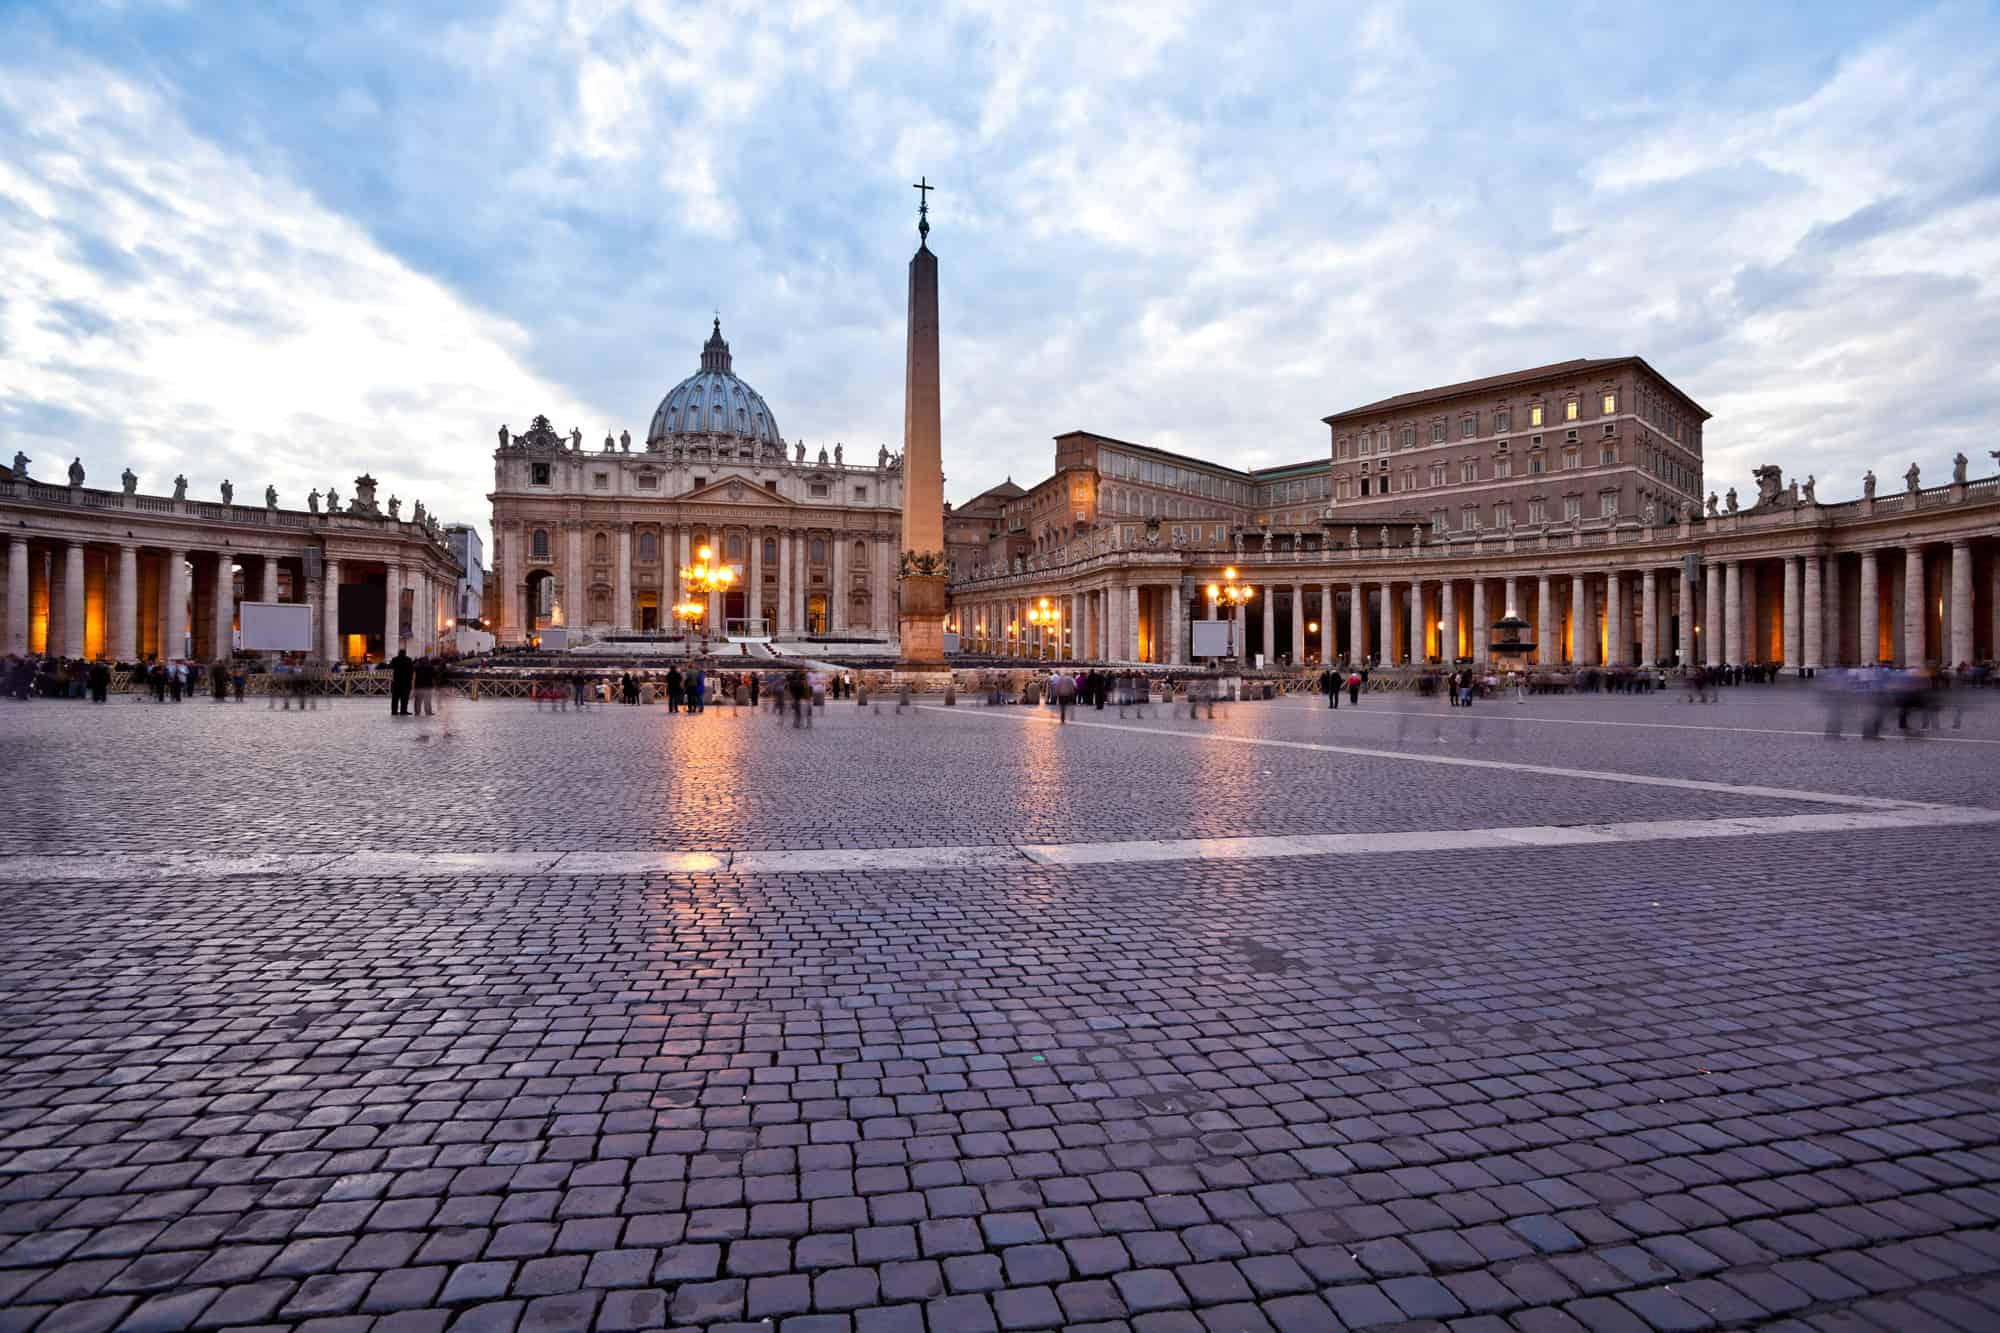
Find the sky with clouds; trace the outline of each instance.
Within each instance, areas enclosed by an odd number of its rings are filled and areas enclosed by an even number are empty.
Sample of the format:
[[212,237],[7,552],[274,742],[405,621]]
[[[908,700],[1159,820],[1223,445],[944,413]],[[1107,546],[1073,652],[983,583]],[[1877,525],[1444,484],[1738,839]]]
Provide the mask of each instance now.
[[101,4],[70,0],[0,11],[0,454],[23,450],[51,477],[79,454],[95,485],[131,465],[154,492],[185,471],[194,495],[277,486],[285,503],[370,469],[389,491],[485,528],[495,429],[546,412],[563,431],[643,433],[660,397],[694,368],[713,312],[788,439],[899,448],[905,279],[919,174],[934,181],[932,247],[941,258],[946,495],[1047,474],[1054,434],[1078,427],[1247,467],[1324,455],[1322,415],[1394,393],[1574,356],[1641,354],[1715,414],[1706,434],[1711,485],[1744,487],[1760,462],[1819,475],[1825,499],[1856,494],[1863,469],[1942,479],[1960,449],[1988,473],[2000,398],[2000,16],[1992,4],[1445,4],[935,3],[912,6],[581,0],[447,6]]

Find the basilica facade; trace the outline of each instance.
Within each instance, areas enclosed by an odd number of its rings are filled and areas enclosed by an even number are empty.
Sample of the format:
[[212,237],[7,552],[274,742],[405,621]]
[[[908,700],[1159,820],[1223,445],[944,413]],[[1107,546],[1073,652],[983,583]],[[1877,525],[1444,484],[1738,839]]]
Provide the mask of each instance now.
[[683,597],[680,574],[705,546],[735,575],[729,591],[710,594],[705,617],[711,633],[736,638],[892,646],[897,638],[896,569],[903,495],[902,459],[882,447],[868,460],[785,441],[771,407],[737,374],[717,320],[695,370],[662,398],[643,443],[635,447],[628,432],[586,449],[580,429],[562,436],[541,416],[520,434],[501,426],[492,493],[492,588],[486,620],[503,644],[523,644],[554,624],[606,639],[677,633],[673,608]]

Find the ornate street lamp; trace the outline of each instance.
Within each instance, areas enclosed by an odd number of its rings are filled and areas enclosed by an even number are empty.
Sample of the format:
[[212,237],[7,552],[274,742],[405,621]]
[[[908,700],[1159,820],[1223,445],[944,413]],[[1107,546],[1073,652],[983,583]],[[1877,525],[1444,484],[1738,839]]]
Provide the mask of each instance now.
[[[1060,630],[1061,614],[1060,609],[1046,596],[1041,596],[1038,601],[1030,606],[1027,612],[1027,620],[1031,626],[1047,626],[1054,632],[1055,656],[1059,659],[1064,655],[1061,650]],[[1044,656],[1038,649],[1037,656]]]
[[684,634],[699,626],[702,635],[701,650],[705,657],[709,644],[707,604],[715,593],[726,593],[735,581],[734,571],[727,566],[716,562],[713,548],[703,545],[697,549],[695,563],[680,570],[680,578],[686,591],[686,600],[675,607],[675,614],[688,628]]
[[1229,609],[1227,620],[1229,626],[1228,655],[1233,661],[1238,655],[1238,649],[1234,642],[1234,624],[1236,612],[1247,605],[1255,596],[1255,587],[1237,582],[1237,570],[1228,566],[1223,573],[1224,582],[1220,584],[1211,583],[1206,590],[1211,606],[1211,617],[1219,606],[1226,605]]

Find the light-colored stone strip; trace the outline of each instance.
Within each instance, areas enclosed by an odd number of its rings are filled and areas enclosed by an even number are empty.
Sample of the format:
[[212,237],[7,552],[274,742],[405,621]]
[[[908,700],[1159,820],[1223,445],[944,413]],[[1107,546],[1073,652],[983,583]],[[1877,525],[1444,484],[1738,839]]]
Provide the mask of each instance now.
[[[1602,770],[1577,769],[1517,762],[1243,735],[1166,726],[1143,726],[1119,722],[1074,720],[1067,725],[1216,743],[1278,748],[1379,759],[1606,782],[1877,809],[1936,808],[1934,803],[1904,801],[1895,799]],[[1013,721],[1028,725],[1061,726],[1057,718],[1033,716],[1035,709],[951,708],[928,704],[927,710],[950,716]]]
[[1434,853],[1804,834],[1831,834],[2000,823],[2000,810],[1911,804],[1900,808],[1768,816],[1654,820],[1590,824],[1164,840],[1130,840],[1090,843],[773,850],[672,853],[648,851],[444,853],[367,851],[334,856],[161,854],[33,855],[0,858],[0,885],[166,879],[289,878],[431,878],[468,876],[722,874],[754,876],[992,868],[1028,864],[1059,866]]

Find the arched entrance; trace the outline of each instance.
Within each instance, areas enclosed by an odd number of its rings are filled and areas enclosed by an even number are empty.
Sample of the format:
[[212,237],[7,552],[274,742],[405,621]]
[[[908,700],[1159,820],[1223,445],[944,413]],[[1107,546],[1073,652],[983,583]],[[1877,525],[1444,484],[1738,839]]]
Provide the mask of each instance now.
[[552,624],[556,606],[556,581],[553,572],[539,569],[529,572],[523,590],[523,613],[521,621],[525,637],[532,639],[536,631]]

